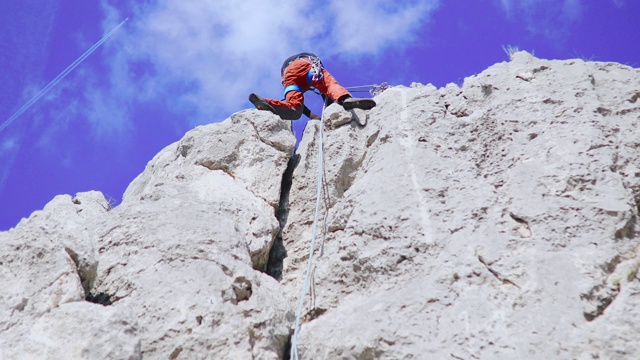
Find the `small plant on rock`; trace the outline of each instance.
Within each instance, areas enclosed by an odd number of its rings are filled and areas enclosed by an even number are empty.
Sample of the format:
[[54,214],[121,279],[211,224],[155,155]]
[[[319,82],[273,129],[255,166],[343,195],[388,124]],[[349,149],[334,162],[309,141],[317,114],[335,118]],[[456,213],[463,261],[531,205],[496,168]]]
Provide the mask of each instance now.
[[640,262],[638,262],[628,271],[627,276],[627,280],[630,282],[637,278],[638,272],[638,271],[640,268]]
[[519,49],[517,46],[507,45],[503,45],[502,47],[504,51],[508,56],[510,61],[513,60],[513,55],[520,50]]

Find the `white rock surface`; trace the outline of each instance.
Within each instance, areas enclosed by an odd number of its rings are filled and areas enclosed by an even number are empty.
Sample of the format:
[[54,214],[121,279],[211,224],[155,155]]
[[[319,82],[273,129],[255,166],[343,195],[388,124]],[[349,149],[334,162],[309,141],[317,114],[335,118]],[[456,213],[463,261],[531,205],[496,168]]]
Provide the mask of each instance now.
[[199,127],[187,133],[183,139],[161,151],[126,191],[123,201],[99,227],[98,240],[100,252],[99,276],[94,292],[109,294],[114,306],[128,308],[134,313],[140,325],[142,355],[146,358],[166,358],[277,359],[283,356],[290,333],[292,314],[278,283],[271,277],[254,269],[265,269],[270,248],[279,229],[275,213],[279,198],[280,182],[296,141],[287,124],[272,114],[248,110],[221,123]]
[[0,232],[0,316],[0,359],[86,359],[95,358],[136,359],[140,357],[139,338],[136,331],[135,318],[125,312],[85,302],[86,290],[90,288],[95,279],[98,262],[97,249],[93,241],[90,225],[92,221],[106,214],[109,205],[100,192],[79,193],[74,199],[67,195],[56,196],[42,211],[38,211],[8,232]]
[[31,217],[20,222],[9,234],[18,234],[25,239],[46,239],[56,245],[61,245],[71,258],[81,279],[84,290],[88,292],[91,288],[95,279],[98,261],[98,253],[93,240],[91,231],[88,227],[92,219],[100,217],[110,209],[110,205],[101,193],[96,191],[77,194],[74,198],[68,195],[59,195],[47,204],[42,211],[34,212]]
[[280,184],[290,156],[293,152],[295,141],[287,122],[281,120],[269,113],[256,111],[246,111],[237,114],[223,122],[210,126],[198,127],[188,132],[182,140],[169,146],[154,157],[144,172],[133,181],[124,194],[123,205],[138,203],[152,203],[160,199],[173,202],[184,201],[193,202],[205,212],[220,212],[235,220],[236,225],[248,243],[254,267],[258,269],[266,269],[269,250],[279,226],[274,216],[280,197]]
[[134,316],[122,307],[108,307],[83,301],[63,304],[35,319],[27,326],[23,327],[23,332],[14,338],[12,345],[4,348],[4,352],[0,352],[0,358],[9,359],[142,359],[139,332]]
[[34,234],[27,232],[24,237],[17,236],[17,230],[0,233],[0,286],[1,290],[0,295],[0,331],[4,332],[19,324],[32,314],[39,315],[43,314],[63,303],[73,301],[84,300],[84,293],[81,282],[72,259],[62,246],[53,242],[50,238],[39,237],[40,233]]
[[[271,114],[246,110],[221,123],[199,127],[187,133],[183,139],[160,152],[128,189],[121,204],[112,210],[100,193],[82,193],[74,197],[60,196],[11,231],[0,235],[0,267],[3,291],[0,295],[0,358],[111,359],[202,359],[206,358],[237,359],[278,359],[284,356],[289,338],[293,315],[280,287],[274,279],[259,271],[266,268],[270,248],[280,228],[275,213],[279,202],[281,178],[296,143],[288,124]],[[86,303],[81,276],[90,291],[89,298],[111,306]]]
[[[183,139],[160,152],[148,165],[144,173],[134,180],[125,193],[123,201],[172,195],[168,190],[160,187],[166,184],[183,184],[200,177],[200,173],[190,174],[193,164],[213,171],[220,170],[232,176],[238,183],[258,197],[263,199],[275,209],[279,204],[281,175],[286,168],[289,157],[293,152],[295,140],[290,129],[290,123],[280,120],[269,113],[252,110],[236,113],[228,119],[213,126],[200,126],[188,132]],[[170,162],[172,167],[165,168]]]
[[[467,78],[462,89],[452,84],[442,89],[419,85],[391,88],[377,97],[378,106],[370,111],[366,128],[353,122],[337,127],[338,118],[350,116],[336,107],[327,109],[324,145],[326,181],[318,244],[320,255],[315,261],[312,292],[306,302],[304,323],[298,342],[302,358],[456,358],[463,359],[528,358],[640,358],[640,282],[634,272],[640,262],[638,216],[640,201],[640,70],[617,64],[539,60],[521,51],[508,63],[496,64],[480,74]],[[289,256],[285,260],[283,285],[291,302],[297,302],[306,266],[314,210],[318,123],[310,123],[299,151],[302,157],[294,175],[284,242]]]

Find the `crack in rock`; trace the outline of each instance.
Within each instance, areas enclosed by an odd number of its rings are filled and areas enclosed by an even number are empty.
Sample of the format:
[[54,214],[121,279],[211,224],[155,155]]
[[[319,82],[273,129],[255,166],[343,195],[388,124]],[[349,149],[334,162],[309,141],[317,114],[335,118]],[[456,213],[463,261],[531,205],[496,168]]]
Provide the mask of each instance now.
[[519,289],[522,289],[518,285],[506,277],[501,274],[496,270],[491,267],[492,263],[487,262],[482,255],[477,255],[478,260],[484,265],[491,274],[503,283],[512,285]]
[[532,236],[532,232],[528,222],[521,217],[510,212],[509,215],[517,224],[518,222],[518,226],[514,228],[514,231],[518,233],[522,238],[529,238]]
[[279,224],[278,233],[269,252],[269,257],[267,263],[267,268],[266,273],[279,281],[282,279],[283,265],[284,258],[287,258],[287,252],[284,246],[282,234],[282,230],[286,225],[289,212],[289,196],[292,184],[294,171],[300,160],[300,154],[294,154],[290,159],[282,178],[279,203],[275,214]]

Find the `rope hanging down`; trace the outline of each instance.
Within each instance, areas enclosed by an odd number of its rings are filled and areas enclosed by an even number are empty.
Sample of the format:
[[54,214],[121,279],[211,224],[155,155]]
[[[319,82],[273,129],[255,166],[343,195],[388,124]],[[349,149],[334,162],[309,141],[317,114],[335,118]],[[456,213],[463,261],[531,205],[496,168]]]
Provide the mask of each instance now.
[[291,351],[292,359],[299,360],[299,357],[297,345],[297,338],[300,328],[300,324],[302,312],[304,305],[304,299],[306,296],[311,274],[311,270],[313,265],[313,258],[317,233],[317,225],[320,208],[320,202],[322,193],[323,173],[323,138],[324,116],[324,111],[326,108],[326,101],[325,101],[319,126],[318,157],[317,184],[317,193],[315,211],[309,257],[305,278],[302,290],[301,290],[294,328],[294,333],[291,342]]
[[[327,105],[325,100],[322,112],[319,127],[318,155],[317,180],[317,189],[315,211],[312,232],[312,236],[309,253],[309,258],[303,286],[299,299],[299,301],[294,328],[294,333],[291,340],[291,349],[290,351],[292,359],[299,360],[297,344],[297,339],[300,329],[300,324],[304,303],[304,299],[306,296],[312,272],[314,251],[317,237],[317,226],[320,209],[320,205],[322,194],[323,177],[324,171],[323,165],[324,161],[323,146],[323,141],[324,115]],[[371,88],[370,93],[374,96],[379,94],[390,87],[386,81],[379,85],[375,84],[371,85],[356,86],[345,88],[348,89]]]

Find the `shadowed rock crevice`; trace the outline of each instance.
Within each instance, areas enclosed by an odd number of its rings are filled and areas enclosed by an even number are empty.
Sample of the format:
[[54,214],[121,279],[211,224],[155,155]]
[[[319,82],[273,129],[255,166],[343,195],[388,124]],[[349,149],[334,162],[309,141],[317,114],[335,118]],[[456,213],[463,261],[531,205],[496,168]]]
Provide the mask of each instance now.
[[348,158],[343,162],[338,171],[335,178],[334,183],[336,194],[339,198],[343,197],[345,193],[353,184],[360,168],[366,157],[367,152],[363,152],[360,157],[355,159],[351,158]]
[[282,178],[279,206],[276,211],[276,217],[278,220],[280,229],[270,250],[266,273],[279,281],[282,279],[283,263],[284,258],[287,256],[287,252],[284,246],[282,235],[282,230],[286,225],[289,212],[289,196],[292,184],[293,173],[300,160],[300,154],[294,154],[290,159]]
[[88,294],[93,285],[94,280],[95,281],[97,269],[97,261],[89,264],[85,264],[80,257],[80,255],[70,247],[65,247],[65,250],[76,266],[76,270],[81,281],[85,294]]
[[112,301],[109,294],[102,292],[94,294],[88,293],[85,299],[87,301],[93,303],[100,304],[105,306],[112,305]]
[[291,358],[291,342],[293,330],[292,328],[292,333],[290,334],[286,340],[284,347],[284,350],[282,354],[282,360],[290,360]]
[[620,286],[607,286],[607,284],[602,284],[593,288],[588,292],[580,295],[581,300],[585,301],[585,310],[583,313],[585,319],[590,322],[601,316],[618,295],[620,291]]

